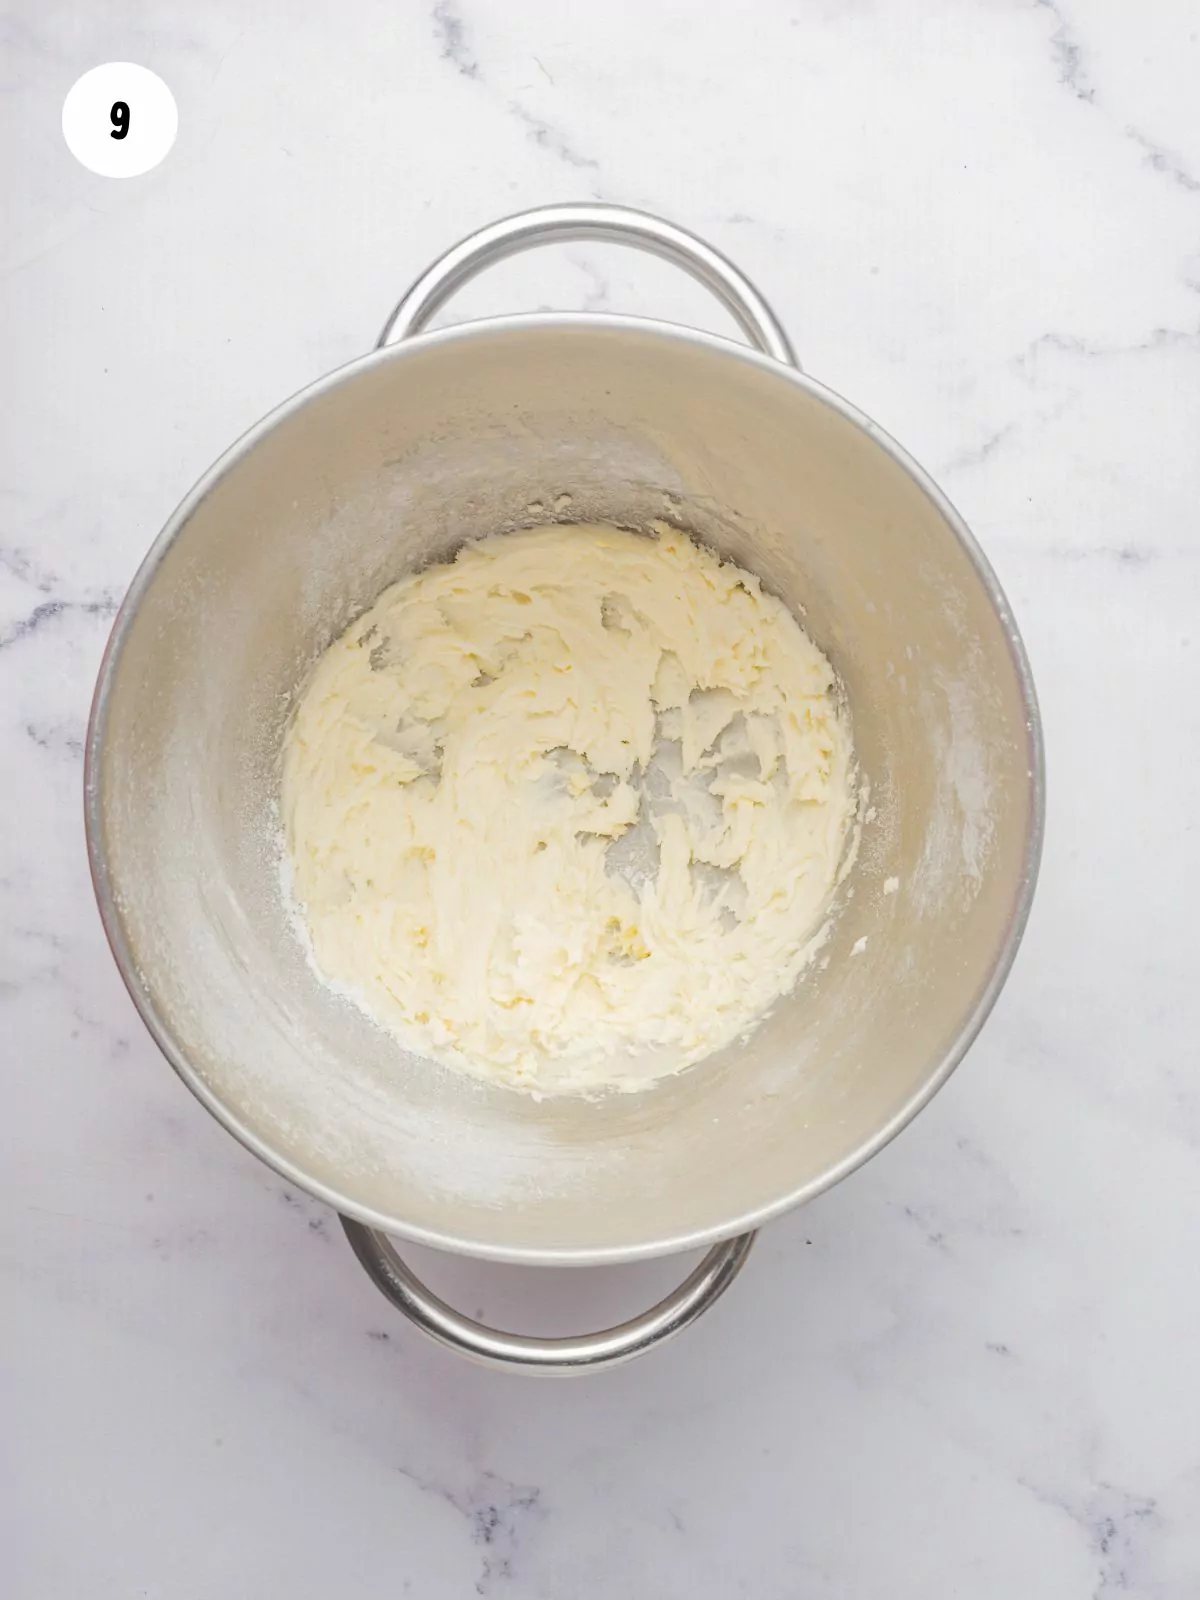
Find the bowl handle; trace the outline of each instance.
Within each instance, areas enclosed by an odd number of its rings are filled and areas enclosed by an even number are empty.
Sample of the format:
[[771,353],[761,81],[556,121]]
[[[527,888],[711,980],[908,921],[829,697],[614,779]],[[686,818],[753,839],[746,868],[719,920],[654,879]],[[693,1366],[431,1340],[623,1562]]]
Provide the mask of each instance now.
[[477,1363],[501,1370],[567,1376],[619,1365],[674,1337],[714,1304],[744,1265],[756,1235],[751,1231],[714,1246],[679,1287],[648,1311],[614,1327],[589,1335],[548,1338],[499,1331],[460,1314],[433,1293],[403,1262],[387,1235],[342,1215],[342,1226],[361,1265],[388,1300],[431,1339]]
[[447,301],[485,267],[538,245],[579,241],[626,244],[662,258],[680,267],[712,292],[728,310],[750,342],[763,353],[796,368],[800,367],[787,335],[767,302],[747,277],[722,254],[686,229],[632,208],[599,203],[572,203],[535,208],[490,224],[455,245],[419,276],[397,305],[378,340],[379,348],[418,334]]

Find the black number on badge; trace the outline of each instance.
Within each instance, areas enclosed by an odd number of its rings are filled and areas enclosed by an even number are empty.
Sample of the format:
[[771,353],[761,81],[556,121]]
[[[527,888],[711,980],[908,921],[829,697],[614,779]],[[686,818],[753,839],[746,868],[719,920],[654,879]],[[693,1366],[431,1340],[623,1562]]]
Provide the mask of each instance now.
[[130,107],[125,101],[117,101],[111,106],[110,118],[114,126],[110,134],[111,139],[123,140],[129,132],[130,120]]

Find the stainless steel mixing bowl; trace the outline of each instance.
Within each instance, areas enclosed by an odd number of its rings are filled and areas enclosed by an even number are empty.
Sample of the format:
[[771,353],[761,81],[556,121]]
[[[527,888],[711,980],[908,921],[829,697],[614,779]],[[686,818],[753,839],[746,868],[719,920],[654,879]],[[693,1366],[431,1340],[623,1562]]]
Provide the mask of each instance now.
[[[199,482],[153,545],[120,611],[99,677],[88,743],[85,814],[97,897],[115,957],[141,1015],[178,1074],[225,1127],[282,1174],[337,1209],[374,1281],[428,1333],[483,1361],[555,1372],[615,1363],[676,1332],[716,1298],[742,1264],[755,1228],[831,1186],[882,1147],[942,1085],[984,1021],[1012,962],[1033,893],[1042,829],[1042,748],[1031,674],[1003,592],[962,520],[920,468],[867,418],[799,370],[773,313],[736,267],[684,230],[618,207],[552,207],[496,224],[460,244],[419,279],[394,313],[376,350],[297,394],[246,435]],[[318,982],[306,963],[281,894],[276,803],[279,750],[289,706],[310,662],[392,580],[482,534],[548,521],[606,520],[642,528],[660,518],[678,524],[757,574],[794,609],[841,674],[871,802],[860,855],[842,891],[824,958],[746,1041],[640,1095],[537,1102],[413,1058]],[[483,264],[540,242],[587,238],[630,243],[675,261],[717,293],[758,349],[666,324],[609,315],[524,315],[421,334],[427,319]],[[712,1245],[687,1282],[651,1313],[596,1336],[548,1341],[485,1329],[442,1304],[402,1264],[385,1234],[501,1261],[553,1264],[609,1263]]]

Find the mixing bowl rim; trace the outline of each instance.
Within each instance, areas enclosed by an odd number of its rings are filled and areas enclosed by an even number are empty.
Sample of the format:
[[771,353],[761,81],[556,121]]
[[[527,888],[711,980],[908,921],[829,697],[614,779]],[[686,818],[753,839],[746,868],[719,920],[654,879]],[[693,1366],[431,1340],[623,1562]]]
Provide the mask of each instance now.
[[[150,1035],[184,1084],[227,1131],[277,1174],[348,1217],[423,1246],[492,1261],[529,1265],[602,1265],[636,1261],[701,1249],[757,1228],[830,1189],[884,1148],[932,1099],[964,1057],[988,1017],[1009,974],[1027,924],[1041,860],[1045,819],[1045,764],[1041,718],[1027,652],[999,580],[967,524],[931,476],[893,438],[850,402],[806,373],[725,337],[654,319],[614,314],[556,312],[507,315],[474,320],[371,350],[323,375],[273,408],[222,453],[178,505],[146,553],[119,608],[102,659],[92,703],[85,747],[84,808],[89,868],[104,931],[123,982]],[[713,1225],[636,1243],[584,1247],[510,1245],[421,1226],[362,1205],[330,1184],[315,1178],[251,1127],[192,1065],[139,969],[127,936],[105,850],[101,775],[106,731],[117,666],[135,616],[163,561],[201,503],[219,482],[277,427],[318,398],[379,365],[421,358],[434,348],[483,339],[486,335],[567,331],[622,332],[708,349],[717,356],[747,363],[780,382],[800,388],[855,426],[907,473],[940,513],[967,555],[1002,626],[1024,705],[1027,740],[1030,816],[1021,875],[1005,931],[990,972],[956,1038],[924,1082],[878,1130],[825,1172],[754,1210]]]

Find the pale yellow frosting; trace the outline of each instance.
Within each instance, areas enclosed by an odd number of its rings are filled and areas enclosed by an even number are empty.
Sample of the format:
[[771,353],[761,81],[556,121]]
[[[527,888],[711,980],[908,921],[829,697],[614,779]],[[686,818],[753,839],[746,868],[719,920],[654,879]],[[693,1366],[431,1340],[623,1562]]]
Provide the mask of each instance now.
[[544,1093],[637,1087],[705,1056],[744,1032],[794,981],[814,947],[854,817],[851,744],[830,665],[779,600],[763,592],[757,579],[664,526],[652,538],[601,526],[555,526],[489,538],[392,587],[324,653],[303,691],[285,743],[282,801],[295,892],[319,970],[410,1049],[503,1083]]

